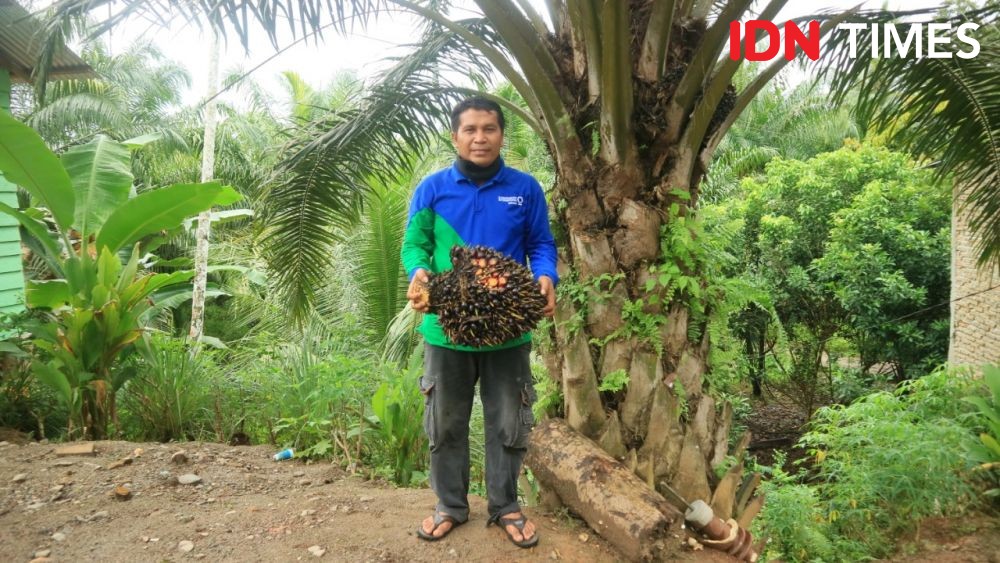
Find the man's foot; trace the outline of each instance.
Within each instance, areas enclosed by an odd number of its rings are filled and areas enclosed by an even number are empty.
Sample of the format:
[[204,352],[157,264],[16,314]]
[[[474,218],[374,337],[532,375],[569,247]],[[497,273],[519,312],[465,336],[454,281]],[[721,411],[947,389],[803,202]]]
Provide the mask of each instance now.
[[438,512],[433,515],[426,518],[417,532],[418,537],[427,541],[436,541],[447,535],[453,529],[462,523],[457,521],[451,516],[442,512]]
[[532,547],[537,544],[538,538],[534,524],[530,521],[520,512],[506,514],[499,518],[499,523],[503,528],[509,538],[514,544],[524,548]]

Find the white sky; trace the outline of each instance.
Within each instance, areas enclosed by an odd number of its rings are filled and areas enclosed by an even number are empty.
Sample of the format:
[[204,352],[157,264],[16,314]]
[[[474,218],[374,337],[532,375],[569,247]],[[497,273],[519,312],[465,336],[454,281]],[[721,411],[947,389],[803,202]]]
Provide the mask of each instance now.
[[[417,41],[416,17],[408,14],[380,17],[378,23],[349,37],[342,37],[330,29],[321,43],[311,41],[298,44],[256,70],[251,76],[279,99],[284,99],[278,74],[291,69],[301,75],[307,83],[317,87],[324,85],[339,70],[354,69],[364,79],[386,66],[381,61],[384,57],[404,52],[395,46]],[[210,45],[209,35],[192,26],[177,25],[166,29],[131,20],[104,37],[110,40],[112,52],[121,52],[137,37],[151,38],[168,57],[187,68],[192,78],[192,88],[184,94],[184,103],[194,103],[203,98],[207,88],[208,61]],[[253,39],[249,54],[234,37],[223,48],[220,69],[222,74],[237,69],[248,70],[274,54],[276,48],[262,35]],[[861,0],[791,0],[775,20],[779,22],[792,18],[829,9],[847,9]],[[861,7],[870,9],[882,7],[905,9],[941,6],[940,0],[866,0]],[[545,12],[541,0],[532,0],[541,14]],[[279,43],[283,47],[292,41],[289,36]],[[224,95],[224,99],[238,103],[235,97]],[[466,0],[463,5],[473,7],[471,0]]]

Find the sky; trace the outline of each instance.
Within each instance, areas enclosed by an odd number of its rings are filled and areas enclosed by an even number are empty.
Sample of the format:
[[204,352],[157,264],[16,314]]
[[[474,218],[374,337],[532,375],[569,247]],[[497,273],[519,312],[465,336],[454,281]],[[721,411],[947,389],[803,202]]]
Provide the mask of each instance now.
[[[330,30],[318,44],[314,41],[303,42],[293,46],[268,62],[263,62],[276,53],[276,49],[263,35],[252,38],[249,53],[234,37],[222,46],[220,72],[224,74],[239,69],[246,71],[262,63],[250,76],[278,99],[284,98],[279,75],[282,71],[291,70],[301,75],[306,82],[317,87],[328,83],[334,74],[343,70],[354,70],[361,78],[369,78],[385,67],[384,57],[403,53],[399,45],[418,41],[417,18],[409,14],[391,14],[380,18],[377,23],[346,38]],[[110,41],[112,52],[122,52],[137,38],[151,39],[168,57],[187,68],[192,77],[192,86],[184,95],[184,103],[193,104],[204,98],[207,91],[208,62],[211,45],[211,34],[192,25],[174,25],[164,28],[139,21],[131,21],[113,30],[105,39]],[[790,0],[784,10],[774,20],[778,22],[819,11],[847,9],[861,0]],[[882,7],[905,9],[941,6],[940,0],[866,0],[861,7],[872,9]],[[453,15],[471,16],[475,9],[472,0],[461,1]],[[279,47],[286,47],[293,39],[289,36],[279,38]],[[221,98],[239,104],[235,93],[227,93]],[[543,14],[542,0],[531,0]]]

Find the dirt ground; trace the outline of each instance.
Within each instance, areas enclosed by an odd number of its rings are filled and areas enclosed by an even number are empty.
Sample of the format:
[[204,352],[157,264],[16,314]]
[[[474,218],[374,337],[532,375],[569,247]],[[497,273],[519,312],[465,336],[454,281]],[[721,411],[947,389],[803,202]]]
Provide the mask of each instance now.
[[[330,561],[618,561],[622,558],[576,520],[531,509],[526,510],[540,528],[540,544],[529,551],[515,547],[497,527],[486,528],[486,501],[472,497],[472,518],[442,541],[431,543],[419,540],[414,532],[420,521],[433,510],[435,498],[429,489],[402,489],[363,480],[327,463],[306,464],[296,460],[273,462],[269,446],[234,447],[209,443],[158,444],[111,441],[96,443],[96,456],[56,457],[57,444],[0,442],[0,561],[26,561],[47,556],[50,561],[295,561],[319,558]],[[132,491],[130,500],[116,500],[113,489],[124,484]],[[198,484],[179,484],[176,479],[189,474],[200,477]],[[184,449],[187,463],[173,463],[172,454]],[[111,469],[111,464],[131,456],[132,463]]]
[[[578,520],[532,507],[526,510],[540,528],[541,540],[537,547],[525,551],[511,544],[497,527],[486,528],[486,500],[472,496],[472,519],[442,541],[430,543],[419,540],[414,532],[421,519],[432,512],[435,498],[429,489],[404,489],[350,475],[330,463],[274,462],[270,446],[235,447],[211,443],[156,444],[114,441],[96,442],[96,456],[56,456],[57,444],[0,442],[0,561],[241,561],[305,561],[314,560],[364,562],[479,561],[537,561],[612,562],[624,559]],[[1000,521],[980,517],[961,520],[926,521],[892,561],[1000,563]],[[728,557],[710,550],[694,552],[681,548],[674,561],[729,561]],[[116,500],[113,490],[122,485],[132,493],[128,500]],[[173,462],[173,455],[182,450],[187,462]],[[188,475],[197,475],[199,482],[182,485]],[[113,467],[129,457],[132,463]]]

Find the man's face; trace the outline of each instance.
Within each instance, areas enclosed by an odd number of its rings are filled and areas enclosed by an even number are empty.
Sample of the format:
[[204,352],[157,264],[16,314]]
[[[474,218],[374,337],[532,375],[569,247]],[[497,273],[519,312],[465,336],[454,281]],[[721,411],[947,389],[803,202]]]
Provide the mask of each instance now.
[[499,124],[498,116],[495,112],[475,109],[468,109],[459,115],[459,123],[457,131],[452,133],[452,140],[459,157],[470,161],[479,166],[489,166],[499,157],[501,147],[503,143],[503,133]]

